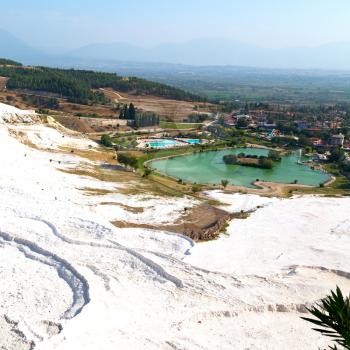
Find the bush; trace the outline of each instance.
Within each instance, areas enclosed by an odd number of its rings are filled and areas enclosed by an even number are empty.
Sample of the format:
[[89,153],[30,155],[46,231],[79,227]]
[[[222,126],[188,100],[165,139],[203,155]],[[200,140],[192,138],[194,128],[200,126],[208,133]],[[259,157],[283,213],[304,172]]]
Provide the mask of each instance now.
[[147,168],[145,168],[144,172],[143,177],[149,177],[147,176],[151,175],[152,171],[151,169]]
[[105,134],[106,135],[102,135],[101,140],[101,144],[106,147],[112,147],[113,145],[111,137],[109,135]]
[[37,114],[43,114],[47,115],[51,112],[49,110],[40,108],[35,111]]
[[130,154],[126,153],[119,153],[118,156],[118,162],[126,166],[129,166],[136,169],[138,165],[137,158],[134,156]]
[[221,183],[224,189],[225,188],[226,188],[229,183],[229,181],[225,179],[223,179],[222,181],[221,179]]
[[200,187],[198,185],[194,184],[192,187],[192,189],[191,189],[193,193],[197,193],[200,192]]

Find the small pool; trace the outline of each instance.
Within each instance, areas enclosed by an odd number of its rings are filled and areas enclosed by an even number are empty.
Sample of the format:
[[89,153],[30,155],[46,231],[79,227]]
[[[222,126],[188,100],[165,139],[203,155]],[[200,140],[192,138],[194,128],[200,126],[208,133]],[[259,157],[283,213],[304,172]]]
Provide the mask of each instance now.
[[184,140],[184,141],[190,144],[200,144],[201,142],[201,140],[199,139],[188,139]]
[[167,139],[158,139],[160,140],[156,140],[148,142],[149,147],[156,148],[160,148],[173,147],[181,145],[181,143],[175,140]]

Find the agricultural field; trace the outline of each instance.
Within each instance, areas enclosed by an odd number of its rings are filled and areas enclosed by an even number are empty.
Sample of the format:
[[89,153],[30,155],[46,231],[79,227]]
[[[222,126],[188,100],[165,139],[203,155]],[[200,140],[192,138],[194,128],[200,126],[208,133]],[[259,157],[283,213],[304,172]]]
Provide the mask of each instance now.
[[118,92],[111,89],[102,89],[106,96],[116,103],[123,104],[128,104],[133,103],[135,107],[144,111],[153,112],[165,119],[172,121],[180,122],[185,121],[190,114],[197,113],[206,113],[210,114],[216,112],[218,106],[204,102],[193,102],[174,100],[148,95],[136,95],[129,93]]
[[173,129],[180,130],[195,129],[199,128],[203,125],[200,123],[180,123],[164,121],[161,121],[160,126],[161,128],[166,129]]

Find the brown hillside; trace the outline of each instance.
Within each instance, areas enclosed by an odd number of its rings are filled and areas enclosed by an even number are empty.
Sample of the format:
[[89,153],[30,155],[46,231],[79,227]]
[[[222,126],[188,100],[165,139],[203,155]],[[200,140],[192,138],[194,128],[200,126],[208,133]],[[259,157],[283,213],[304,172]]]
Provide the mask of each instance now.
[[[136,95],[129,93],[118,92],[111,89],[101,89],[105,94],[109,98],[116,103],[125,104],[133,103],[137,109],[153,112],[166,119],[177,121],[184,121],[190,114],[197,113],[212,113],[216,111],[216,106],[209,103],[180,101],[162,98],[160,97],[148,95]],[[198,111],[194,110],[197,105]]]

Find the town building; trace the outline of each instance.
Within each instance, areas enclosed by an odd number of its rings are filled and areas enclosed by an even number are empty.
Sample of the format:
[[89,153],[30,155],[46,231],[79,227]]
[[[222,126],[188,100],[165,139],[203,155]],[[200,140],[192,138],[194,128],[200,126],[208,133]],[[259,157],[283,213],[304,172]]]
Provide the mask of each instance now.
[[344,142],[345,138],[345,136],[344,135],[340,133],[340,134],[331,135],[328,141],[328,143],[330,146],[337,147],[343,147]]

